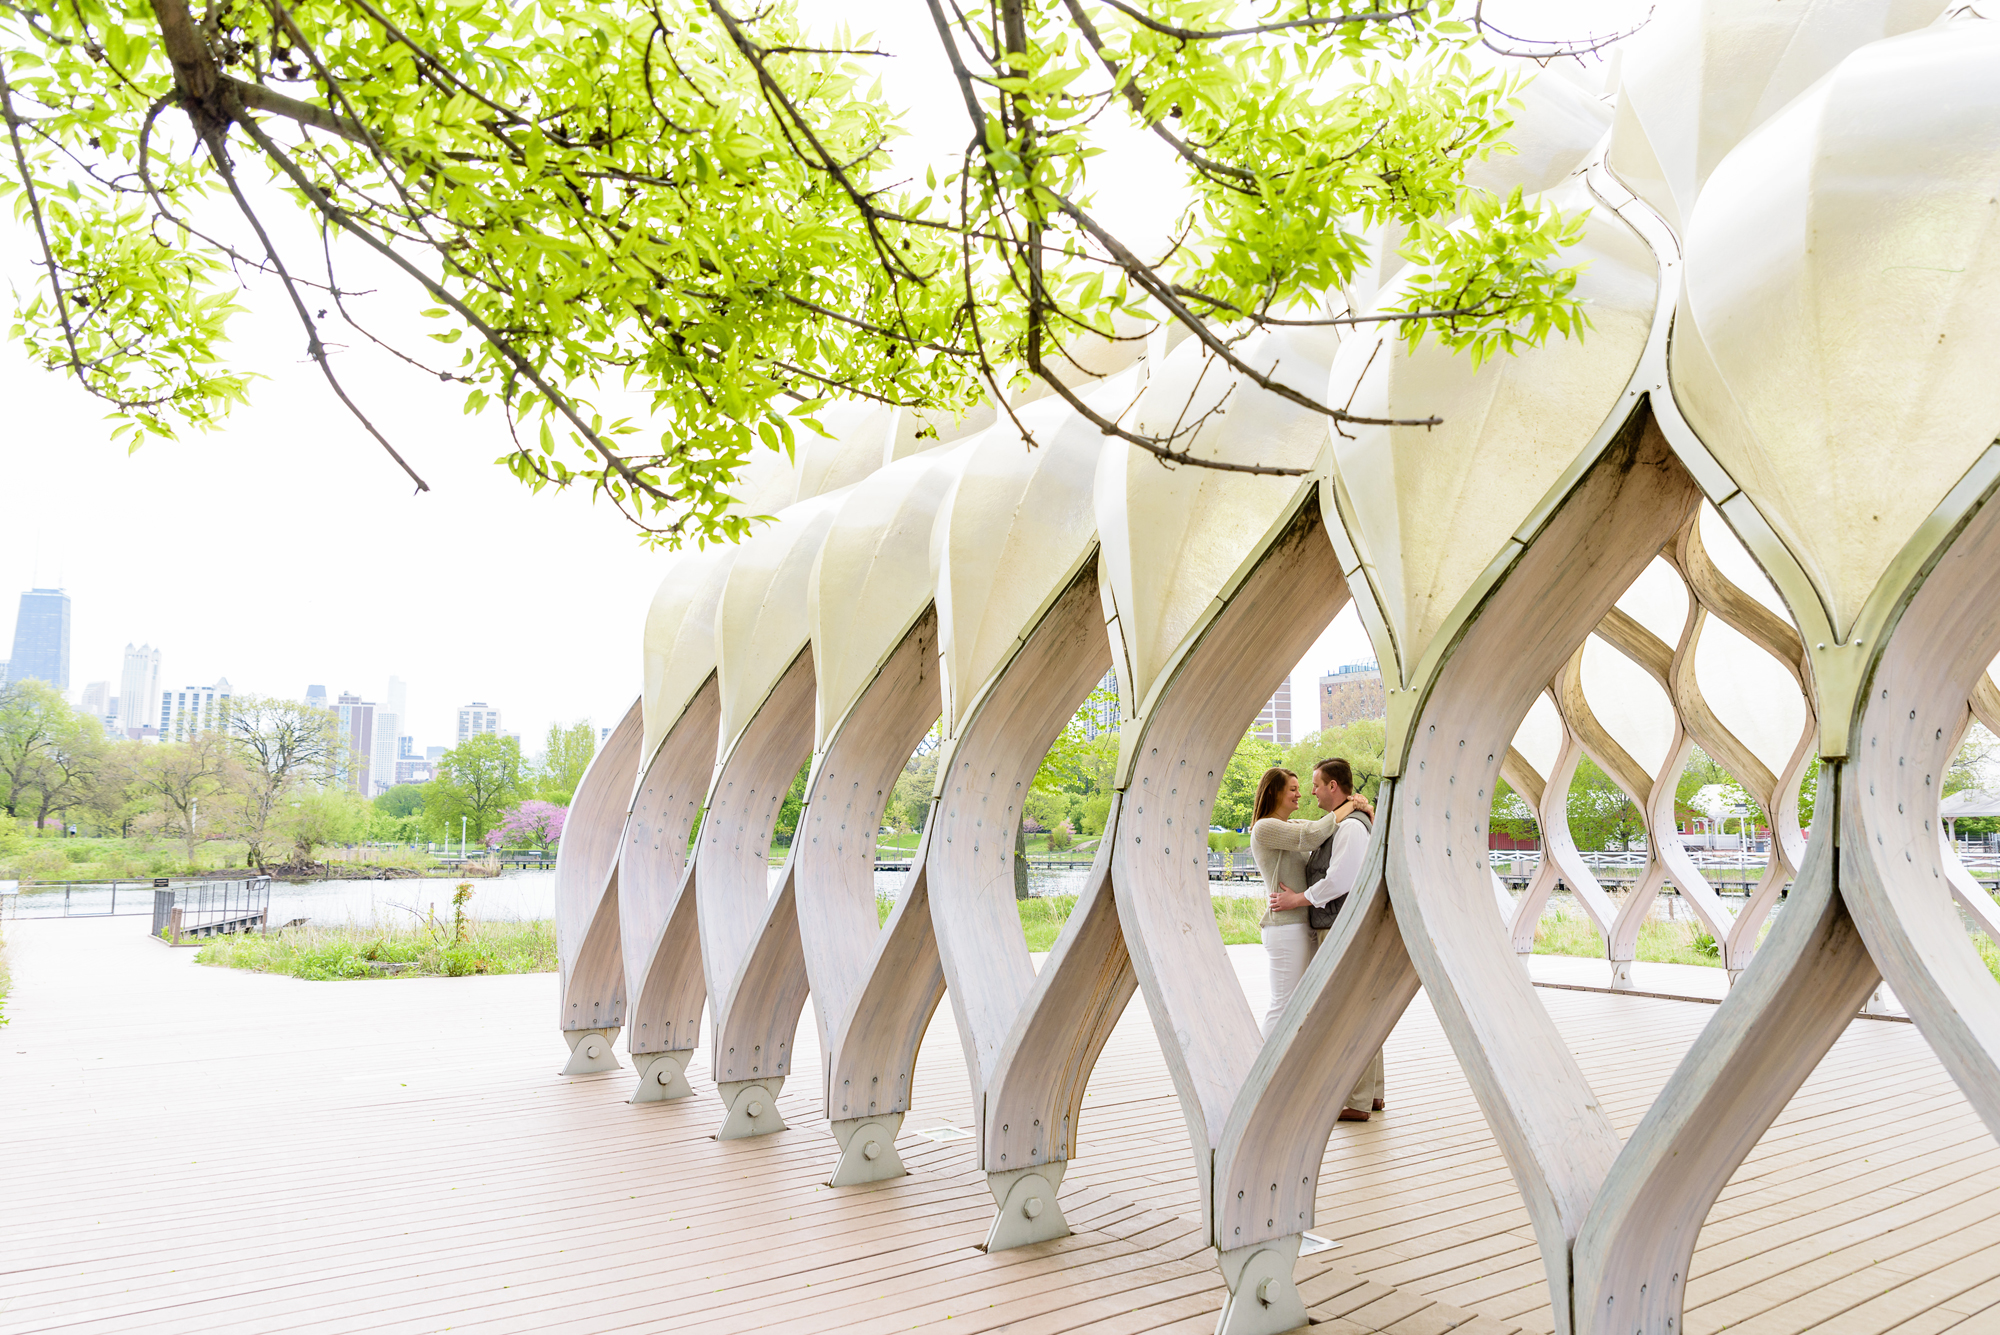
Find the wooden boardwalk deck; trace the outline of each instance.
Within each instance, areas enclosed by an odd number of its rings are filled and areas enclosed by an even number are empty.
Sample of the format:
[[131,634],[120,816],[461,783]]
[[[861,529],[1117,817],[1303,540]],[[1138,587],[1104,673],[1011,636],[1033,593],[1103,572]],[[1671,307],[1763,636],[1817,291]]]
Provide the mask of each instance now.
[[[7,1129],[6,1188],[0,1195],[0,1332],[692,1331],[1211,1331],[1223,1288],[1193,1223],[1196,1189],[1181,1122],[1143,1007],[1134,1002],[1089,1087],[1082,1151],[1062,1190],[1074,1237],[989,1257],[978,1249],[992,1206],[964,1141],[928,1141],[917,1130],[965,1123],[965,1077],[947,1006],[925,1042],[914,1110],[898,1143],[913,1175],[868,1189],[818,1189],[837,1156],[803,1080],[778,1100],[793,1129],[752,1142],[711,1140],[722,1110],[697,1060],[694,1100],[628,1106],[631,1073],[563,1079],[553,975],[321,984],[211,970],[146,939],[136,919],[8,923],[15,991],[0,1039],[0,1118]],[[1704,1229],[1690,1282],[1689,1333],[2000,1331],[2000,1151],[1909,1024],[1857,1021],[1731,1182]],[[1310,1312],[1333,1333],[1550,1330],[1541,1267],[1517,1193],[1433,1017],[1420,996],[1389,1044],[1390,1113],[1337,1129],[1322,1180],[1317,1231],[1341,1243],[1300,1263]],[[1539,991],[1621,1131],[1633,1125],[1714,1006],[1572,991]],[[1258,948],[1237,948],[1247,991],[1261,991]]]

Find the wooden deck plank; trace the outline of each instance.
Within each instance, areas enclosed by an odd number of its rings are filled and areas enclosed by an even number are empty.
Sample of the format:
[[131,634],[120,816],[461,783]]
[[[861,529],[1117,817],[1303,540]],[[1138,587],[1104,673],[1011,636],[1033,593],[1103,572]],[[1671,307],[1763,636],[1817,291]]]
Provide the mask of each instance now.
[[[1057,1243],[989,1256],[978,1249],[992,1204],[966,1142],[930,1142],[915,1127],[971,1121],[957,1036],[943,1007],[916,1063],[916,1101],[898,1144],[912,1177],[837,1192],[822,1185],[836,1157],[809,1076],[795,1076],[778,1102],[794,1129],[749,1143],[712,1140],[722,1110],[698,1055],[693,1100],[628,1106],[631,1074],[563,1079],[549,977],[317,984],[204,969],[111,921],[10,924],[16,991],[0,1044],[0,1105],[13,1149],[0,1264],[0,1332],[286,1335],[342,1331],[874,1331],[926,1326],[1051,1334],[1212,1329],[1223,1288],[1199,1232],[1194,1164],[1144,1007],[1129,1007],[1094,1074],[1062,1200],[1077,1233]],[[2000,1211],[2000,1154],[1911,1026],[1856,1022],[1734,1176],[1702,1233],[1691,1277],[1690,1335],[1720,1327],[1859,1335],[1993,1329],[2000,1314]],[[1421,995],[1389,1042],[1389,1113],[1337,1129],[1321,1174],[1316,1230],[1342,1245],[1300,1264],[1301,1289],[1326,1335],[1498,1335],[1551,1329],[1543,1273],[1512,1178]],[[1630,1131],[1715,1008],[1671,1001],[1537,990],[1621,1134]],[[801,1025],[794,1069],[818,1071],[810,1016]],[[1254,1008],[1262,961],[1232,950]]]

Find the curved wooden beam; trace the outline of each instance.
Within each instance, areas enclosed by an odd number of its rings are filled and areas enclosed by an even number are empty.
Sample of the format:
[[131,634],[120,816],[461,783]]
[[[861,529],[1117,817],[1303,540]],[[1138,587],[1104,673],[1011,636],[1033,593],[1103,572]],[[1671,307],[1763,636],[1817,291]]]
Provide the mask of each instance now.
[[[1014,887],[1015,838],[1028,786],[1044,755],[1083,699],[1111,666],[1111,653],[1102,621],[1094,556],[1059,595],[968,713],[940,762],[938,795],[931,814],[925,870],[928,909],[967,1061],[980,1146],[985,1147],[990,1114],[986,1096],[1017,1018],[1035,990],[1036,976],[1019,923]],[[1053,1196],[1059,1180],[1033,1198],[1044,1201],[1023,1234],[1004,1237],[1003,1245],[1069,1231]],[[989,1163],[989,1183],[1005,1218],[1016,1180],[997,1180]],[[915,987],[905,997],[909,1014],[924,998]]]
[[698,1027],[706,996],[691,870],[691,845],[713,773],[713,747],[719,721],[719,688],[712,669],[678,716],[669,725],[635,795],[620,861],[620,920],[630,1017],[627,1044],[640,1075],[633,1102],[653,1102],[688,1096],[686,1065],[698,1043]]
[[932,825],[929,819],[896,906],[880,929],[850,1004],[837,1015],[826,1054],[826,1113],[837,1134],[850,1137],[841,1144],[845,1155],[854,1130],[870,1122],[898,1125],[910,1105],[916,1060],[921,1041],[946,987],[932,920],[926,870]]
[[[805,973],[817,1001],[821,1051],[830,1065],[841,1030],[876,958],[881,936],[875,889],[876,836],[897,777],[941,711],[936,614],[929,606],[907,632],[817,757],[795,845],[796,906]],[[843,1153],[831,1184],[846,1185],[904,1175],[893,1141],[910,1092],[905,1081],[897,1108],[875,1107],[857,1116],[835,1107],[831,1087],[826,1090],[828,1116]],[[880,1124],[856,1141],[856,1131],[873,1118]]]
[[[1258,1237],[1238,1237],[1224,1220],[1213,1156],[1264,1042],[1216,928],[1207,873],[1206,835],[1222,772],[1260,707],[1347,600],[1348,590],[1320,519],[1317,495],[1309,491],[1274,543],[1223,602],[1158,698],[1140,734],[1126,743],[1135,755],[1128,785],[1117,799],[1117,837],[1110,872],[1128,950],[1178,1093],[1211,1234],[1225,1252],[1301,1231],[1292,1225]],[[1482,884],[1489,920],[1493,917],[1490,888]]]
[[1970,708],[1973,716],[1991,732],[2000,735],[2000,688],[1989,673],[1981,676],[1970,697]]
[[1560,1331],[1570,1331],[1571,1245],[1600,1182],[1616,1157],[1620,1140],[1492,919],[1485,852],[1490,793],[1506,746],[1533,699],[1676,529],[1698,493],[1644,409],[1626,423],[1484,601],[1420,707],[1386,835],[1389,898],[1417,971],[1513,1172],[1539,1241]]
[[[1069,918],[1042,967],[997,1056],[986,1089],[982,1165],[991,1176],[1053,1166],[1056,1181],[1078,1146],[1083,1096],[1095,1062],[1138,986],[1126,947],[1110,879],[1111,851],[1116,842],[1115,801],[1097,852]],[[1013,1220],[997,1220],[988,1242],[1011,1235]]]
[[775,1101],[790,1070],[791,1044],[807,992],[803,956],[793,904],[793,876],[798,844],[787,857],[776,895],[770,889],[768,852],[779,806],[811,752],[814,714],[813,666],[810,649],[801,649],[749,721],[716,773],[699,839],[693,875],[713,1037],[710,1066],[728,1112],[720,1136],[733,1139],[785,1129]]
[[618,860],[643,732],[642,704],[636,699],[585,769],[560,841],[555,876],[556,921],[561,982],[561,1027],[572,1051],[564,1074],[579,1074],[620,1069],[611,1045],[624,1022],[626,995],[619,917]]
[[[1566,884],[1599,933],[1609,959],[1609,932],[1618,910],[1581,857],[1568,823],[1567,799],[1577,766],[1585,752],[1568,719],[1564,716],[1561,744],[1537,803],[1537,825],[1541,836],[1542,856],[1523,896],[1513,904],[1509,933],[1514,951],[1522,956],[1532,953],[1534,936],[1546,902],[1559,884]],[[1561,693],[1559,680],[1549,693],[1559,700]]]

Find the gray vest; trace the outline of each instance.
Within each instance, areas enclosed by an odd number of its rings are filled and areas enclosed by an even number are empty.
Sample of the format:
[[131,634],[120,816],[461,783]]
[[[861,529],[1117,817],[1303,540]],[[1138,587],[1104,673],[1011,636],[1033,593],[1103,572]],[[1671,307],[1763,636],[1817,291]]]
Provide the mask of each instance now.
[[[1335,839],[1330,837],[1316,847],[1307,861],[1306,883],[1307,889],[1325,879],[1329,869]],[[1308,910],[1308,924],[1319,931],[1330,927],[1351,894],[1335,900],[1325,907],[1310,906]],[[1372,822],[1366,814],[1356,811],[1344,819],[1340,824],[1357,821],[1372,835]]]

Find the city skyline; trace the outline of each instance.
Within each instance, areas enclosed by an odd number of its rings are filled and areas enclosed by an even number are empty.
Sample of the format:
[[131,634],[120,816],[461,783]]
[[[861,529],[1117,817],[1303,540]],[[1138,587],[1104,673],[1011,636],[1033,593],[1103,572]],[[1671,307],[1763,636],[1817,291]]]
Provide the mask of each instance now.
[[[211,700],[226,699],[232,694],[254,694],[299,701],[334,710],[333,694],[366,700],[372,709],[370,776],[376,791],[399,780],[382,780],[414,764],[428,775],[437,755],[458,742],[466,705],[438,705],[434,712],[443,718],[419,723],[411,717],[407,703],[409,683],[396,673],[387,674],[382,695],[336,687],[331,695],[323,684],[308,681],[302,689],[232,689],[228,674],[217,674],[208,684],[197,684],[198,678],[173,687],[163,685],[163,649],[150,643],[135,644],[127,640],[112,665],[92,663],[77,686],[54,683],[75,708],[100,720],[121,739],[173,739],[177,722],[183,735],[202,724],[200,711],[213,705],[183,703],[191,693]],[[67,638],[77,599],[66,589],[31,588],[21,591],[20,600],[61,598],[56,663],[68,653]],[[487,714],[477,731],[501,731],[522,741],[525,754],[531,754],[548,726],[526,735],[499,727],[500,709],[481,700],[475,706]],[[567,726],[582,718],[607,731],[611,724],[597,724],[598,713],[550,713],[549,723]],[[25,678],[8,671],[10,660],[0,660],[0,685]],[[21,641],[22,619],[17,612],[13,631],[0,644]],[[46,632],[49,627],[30,624],[30,634]],[[402,749],[406,740],[416,748],[413,754]],[[32,653],[26,657],[32,669],[38,662]]]
[[[340,712],[333,699],[343,695],[368,703],[374,713],[369,729],[368,786],[377,793],[417,772],[429,778],[438,755],[477,732],[497,731],[521,741],[524,755],[532,755],[550,723],[565,726],[583,718],[595,725],[600,741],[623,713],[623,706],[610,714],[547,715],[547,722],[531,731],[501,728],[501,709],[481,698],[451,708],[433,705],[422,725],[412,718],[407,705],[408,682],[391,672],[381,698],[310,680],[297,694],[285,687],[238,692],[295,700]],[[125,643],[119,676],[64,691],[74,704],[85,709],[84,691],[116,679],[120,690],[109,697],[109,714],[98,714],[124,738],[167,736],[158,729],[164,712],[171,708],[161,687],[162,650],[150,644],[136,645]],[[1272,734],[1281,697],[1289,704],[1307,694],[1324,695],[1324,677],[1342,669],[1314,668],[1314,664],[1368,653],[1369,645],[1351,605],[1342,610],[1266,704],[1252,730],[1262,735]],[[1300,735],[1296,713],[1286,707],[1283,728],[1286,744]],[[133,717],[133,697],[162,703],[148,706],[140,717]],[[0,663],[0,685],[7,681],[6,664]],[[150,689],[133,687],[150,677]],[[216,680],[226,688],[229,678],[219,674]],[[66,607],[74,608],[75,599],[65,597]],[[447,745],[435,745],[433,737],[442,737]],[[1297,683],[1300,678],[1311,685],[1302,690]],[[1106,677],[1115,690],[1115,675]],[[404,750],[406,739],[416,751]]]

